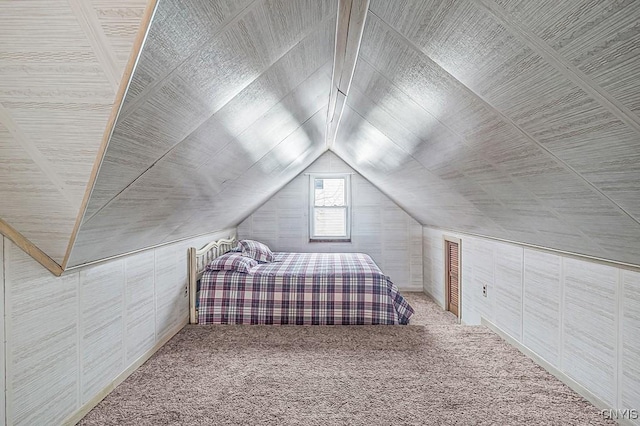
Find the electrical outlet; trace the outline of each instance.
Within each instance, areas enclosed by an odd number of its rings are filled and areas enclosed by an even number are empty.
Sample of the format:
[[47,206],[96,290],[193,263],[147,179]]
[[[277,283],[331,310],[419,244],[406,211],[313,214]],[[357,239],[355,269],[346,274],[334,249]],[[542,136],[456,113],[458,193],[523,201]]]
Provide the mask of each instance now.
[[487,297],[487,284],[483,284],[482,290],[483,292],[483,296],[486,297]]

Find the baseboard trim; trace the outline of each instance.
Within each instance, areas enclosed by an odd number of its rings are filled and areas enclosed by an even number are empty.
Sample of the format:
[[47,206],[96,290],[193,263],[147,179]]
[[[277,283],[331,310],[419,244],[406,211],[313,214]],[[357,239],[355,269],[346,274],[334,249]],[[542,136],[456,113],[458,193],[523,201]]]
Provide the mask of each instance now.
[[424,291],[423,287],[419,286],[401,286],[403,287],[398,286],[397,289],[401,292],[420,292],[424,293]]
[[[613,408],[606,403],[583,386],[552,365],[527,347],[513,338],[504,331],[483,317],[481,317],[481,323],[529,358],[558,379],[595,406],[598,410],[607,410]],[[625,419],[619,419],[615,421],[621,425],[633,426],[635,424]]]
[[188,318],[185,318],[180,324],[175,327],[160,340],[150,349],[141,356],[132,364],[127,368],[110,383],[91,399],[77,410],[62,423],[65,426],[72,426],[77,423],[96,406],[114,389],[133,373],[183,328],[188,324]]
[[446,310],[444,304],[438,299],[433,296],[433,294],[428,291],[424,288],[421,288],[422,292],[426,294],[431,300],[444,310]]

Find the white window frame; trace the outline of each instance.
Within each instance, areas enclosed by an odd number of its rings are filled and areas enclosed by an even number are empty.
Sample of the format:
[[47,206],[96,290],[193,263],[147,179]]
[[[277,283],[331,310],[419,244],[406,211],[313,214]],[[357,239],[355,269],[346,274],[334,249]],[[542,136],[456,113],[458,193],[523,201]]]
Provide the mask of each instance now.
[[[309,175],[309,241],[314,242],[351,242],[351,174],[345,173],[315,173]],[[330,208],[345,209],[346,221],[346,235],[342,236],[319,236],[315,235],[314,222],[315,200],[315,179],[345,179],[345,206],[325,206],[319,208]]]

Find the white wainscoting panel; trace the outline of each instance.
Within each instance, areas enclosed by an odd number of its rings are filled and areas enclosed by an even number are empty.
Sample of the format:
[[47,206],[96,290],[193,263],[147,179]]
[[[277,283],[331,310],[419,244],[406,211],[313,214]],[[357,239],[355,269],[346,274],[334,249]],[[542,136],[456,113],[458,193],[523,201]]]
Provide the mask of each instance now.
[[564,372],[591,391],[605,402],[614,406],[616,398],[615,385],[616,353],[617,346],[616,335],[616,318],[617,306],[616,291],[618,280],[618,270],[612,267],[569,258],[564,258],[564,300],[562,364]]
[[186,259],[187,255],[186,251],[178,250],[173,246],[167,246],[155,249],[155,285],[156,291],[155,295],[156,301],[156,340],[160,340],[181,321],[183,321],[188,315],[188,293],[186,292],[187,280],[187,269],[185,265],[184,270],[179,270],[179,264],[177,256],[183,255]]
[[619,355],[622,359],[622,370],[619,375],[620,391],[620,397],[619,408],[638,409],[640,412],[640,272],[625,270],[622,273],[622,314],[621,318],[622,324],[621,343],[618,347],[622,349],[622,353]]
[[[5,292],[4,269],[4,236],[0,236],[0,316],[0,342],[2,342],[2,348],[0,352],[0,366],[5,367],[5,353],[6,349],[5,338]],[[5,374],[0,374],[0,425],[6,424],[5,411],[6,398],[5,387],[6,379]]]
[[155,318],[154,257],[154,251],[147,251],[128,257],[125,260],[126,317],[126,321],[125,363],[128,365],[132,363],[144,353],[152,348],[155,342]]
[[438,232],[433,231],[429,228],[423,228],[423,236],[424,240],[423,247],[424,277],[424,291],[428,294],[443,307],[445,306],[444,277],[444,248],[442,234]]
[[[476,304],[475,309],[479,315],[492,322],[495,322],[495,303],[496,293],[495,270],[495,250],[496,244],[490,241],[481,239],[475,239],[473,243],[472,259],[464,258],[460,262],[473,262],[473,275],[467,278],[463,283],[462,292],[468,291],[469,286],[473,294]],[[483,285],[487,285],[487,296],[483,297]],[[464,239],[462,243],[464,246]],[[466,285],[468,281],[470,284]]]
[[[476,288],[473,281],[474,271],[473,253],[475,249],[475,238],[465,238],[461,241],[462,251],[459,261],[462,266],[462,279],[460,280],[461,286],[460,290],[462,303],[461,319],[464,324],[480,324],[481,320],[481,316],[477,309],[478,304],[475,299],[482,296],[482,288]],[[456,236],[459,238],[462,236]]]
[[[443,252],[442,248],[432,249],[434,243],[442,241],[444,235],[460,238],[462,242],[462,321],[466,324],[479,324],[482,317],[566,376],[576,382],[604,404],[613,409],[638,409],[640,405],[640,268],[627,268],[512,243],[425,227],[423,231],[425,292],[432,294],[444,288],[444,258],[434,260],[434,254]],[[488,284],[488,298],[482,296],[482,283]],[[521,295],[510,283],[522,282]],[[517,297],[521,297],[521,310],[517,309]],[[517,324],[522,324],[522,333],[518,334]],[[505,309],[507,304],[513,304],[513,309]],[[640,425],[640,421],[634,419],[631,423]]]
[[7,423],[11,425],[59,424],[79,406],[79,382],[78,273],[57,278],[14,244],[5,239],[7,249],[5,254],[6,338]]
[[85,403],[111,382],[125,368],[124,361],[124,287],[125,283],[124,266],[124,259],[117,259],[79,272],[80,280],[80,315],[81,343],[81,404]]
[[[363,252],[369,254],[383,271],[401,289],[421,289],[423,285],[422,229],[420,224],[332,152],[327,152],[296,177],[238,226],[238,238],[261,240],[275,251],[306,252]],[[317,172],[352,173],[352,229],[351,242],[327,243],[309,242],[308,217],[309,211],[308,174]]]
[[0,261],[4,253],[4,275],[0,265],[0,277],[4,277],[6,346],[3,355],[6,360],[6,424],[17,425],[60,424],[80,410],[84,403],[95,398],[120,375],[171,331],[188,321],[188,300],[184,291],[187,280],[187,247],[200,247],[213,240],[235,235],[235,229],[230,229],[90,266],[55,277],[10,241],[2,237],[5,249],[0,245]]
[[514,245],[504,244],[496,245],[495,253],[495,324],[510,335],[520,341],[522,337],[522,300],[523,276],[522,272],[523,268],[523,248]]
[[561,279],[561,257],[558,255],[525,248],[524,253],[524,290],[523,331],[522,342],[556,368],[560,369],[560,341]]

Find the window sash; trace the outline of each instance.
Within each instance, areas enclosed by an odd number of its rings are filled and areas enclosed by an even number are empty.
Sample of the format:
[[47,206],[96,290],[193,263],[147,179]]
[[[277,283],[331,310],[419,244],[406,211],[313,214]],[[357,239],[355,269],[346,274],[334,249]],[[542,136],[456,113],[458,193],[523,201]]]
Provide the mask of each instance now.
[[[311,174],[309,181],[310,198],[309,201],[309,236],[310,240],[350,240],[351,234],[351,220],[350,175],[346,174]],[[316,206],[315,193],[315,183],[317,179],[344,179],[344,205],[340,206]],[[316,209],[340,209],[344,210],[345,224],[345,233],[338,235],[318,235],[315,226]]]

